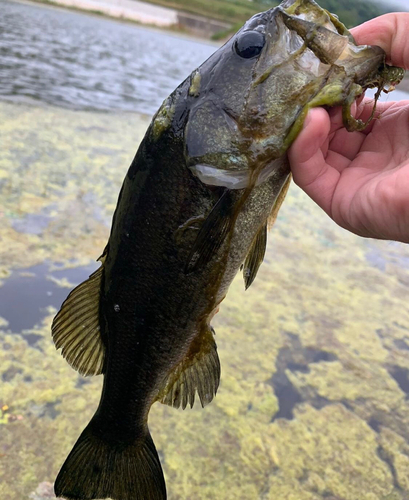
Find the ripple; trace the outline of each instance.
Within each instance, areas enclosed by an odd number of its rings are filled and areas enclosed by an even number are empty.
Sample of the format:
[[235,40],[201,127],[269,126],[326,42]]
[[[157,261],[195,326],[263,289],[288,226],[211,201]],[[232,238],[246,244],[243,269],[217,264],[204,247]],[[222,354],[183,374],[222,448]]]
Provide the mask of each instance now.
[[109,111],[122,110],[153,114],[167,95],[215,50],[214,46],[185,39],[104,18],[42,6],[22,4],[0,0],[0,34],[0,97],[8,98],[16,96],[27,97],[54,105],[78,109]]

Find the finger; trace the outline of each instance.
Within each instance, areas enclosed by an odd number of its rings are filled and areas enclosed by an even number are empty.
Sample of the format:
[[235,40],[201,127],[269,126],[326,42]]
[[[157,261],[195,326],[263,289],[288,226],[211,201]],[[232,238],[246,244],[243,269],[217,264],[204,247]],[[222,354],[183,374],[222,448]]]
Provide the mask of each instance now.
[[303,163],[309,160],[325,143],[328,137],[330,128],[330,120],[327,112],[322,108],[315,108],[309,111],[304,123],[303,129],[295,141],[291,149],[292,150],[293,158],[299,163]]
[[[356,150],[363,141],[366,135],[368,135],[372,130],[377,118],[391,106],[392,102],[377,102],[374,118],[365,129],[359,132],[364,135],[356,136],[353,140],[351,135],[356,133],[355,132],[349,133],[344,129],[339,136],[339,140],[333,144],[331,141],[331,149],[341,152],[343,142],[348,138],[348,141],[351,141],[351,152],[347,155],[351,160],[355,156],[353,152],[354,148]],[[367,122],[372,114],[374,105],[374,99],[367,98],[362,96],[351,106],[351,113],[356,119],[360,119],[363,123]],[[331,119],[331,134],[336,133],[334,135],[338,136],[339,132],[337,132],[344,128],[342,116],[342,107],[336,107],[328,111]]]
[[[357,109],[356,117],[363,121],[367,121],[370,117],[373,111],[375,100],[372,98],[365,97],[359,105]],[[387,110],[391,106],[391,102],[383,102],[377,101],[376,106],[375,117]]]
[[[366,138],[366,134],[359,132],[349,132],[345,129],[340,129],[342,130],[337,131],[330,143],[330,149],[332,152],[342,156],[344,159],[348,159],[348,163],[356,157],[360,150],[364,141]],[[327,160],[331,165],[332,163],[328,157]],[[338,171],[341,168],[336,167]],[[343,162],[342,167],[346,164]]]
[[340,175],[338,171],[327,163],[325,158],[323,149],[328,139],[328,135],[330,131],[330,120],[327,112],[323,108],[318,108],[310,111],[303,129],[298,137],[290,149],[288,154],[293,175],[295,182],[320,206],[328,213],[330,213],[332,197]]
[[361,45],[377,45],[384,49],[387,55],[388,62],[390,62],[394,65],[409,69],[409,45],[407,42],[407,35],[409,27],[409,13],[400,12],[387,14],[371,20],[355,28],[351,31],[357,43]]
[[351,164],[351,159],[350,159],[343,153],[339,153],[330,149],[325,159],[326,159],[327,164],[329,165],[340,173],[345,169]]

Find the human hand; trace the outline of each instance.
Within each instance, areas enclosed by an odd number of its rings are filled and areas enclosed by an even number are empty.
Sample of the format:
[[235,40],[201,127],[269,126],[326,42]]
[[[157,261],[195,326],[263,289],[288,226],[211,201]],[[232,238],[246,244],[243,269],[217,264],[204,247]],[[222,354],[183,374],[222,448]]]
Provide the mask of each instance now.
[[[288,152],[294,181],[339,225],[361,236],[402,241],[409,243],[409,101],[378,103],[376,117],[364,131],[348,133],[343,126],[341,109],[335,108],[328,112],[320,107],[309,112],[302,131]],[[400,13],[382,16],[351,30],[358,44],[380,45],[385,51],[389,63],[409,69],[409,43],[406,39],[409,25],[409,14]],[[365,122],[372,112],[373,100],[365,98],[352,106],[352,114]]]

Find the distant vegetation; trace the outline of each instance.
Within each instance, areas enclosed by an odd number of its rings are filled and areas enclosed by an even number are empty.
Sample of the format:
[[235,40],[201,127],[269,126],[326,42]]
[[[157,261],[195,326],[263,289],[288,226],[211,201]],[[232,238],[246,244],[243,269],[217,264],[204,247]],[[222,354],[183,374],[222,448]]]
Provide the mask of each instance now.
[[361,0],[322,0],[319,2],[322,7],[339,16],[340,20],[349,28],[355,26],[394,9],[392,8],[369,1]]
[[[152,3],[184,11],[189,13],[212,18],[232,24],[232,32],[240,26],[249,18],[256,13],[278,5],[281,2],[277,0],[147,0]],[[321,0],[317,3],[331,12],[338,15],[341,21],[349,27],[354,26],[388,11],[388,8],[366,0]],[[221,33],[222,36],[228,33]]]
[[189,13],[211,18],[233,24],[239,23],[242,24],[253,15],[258,12],[265,10],[280,3],[279,1],[264,2],[260,0],[251,1],[247,0],[144,0],[152,3],[184,11]]

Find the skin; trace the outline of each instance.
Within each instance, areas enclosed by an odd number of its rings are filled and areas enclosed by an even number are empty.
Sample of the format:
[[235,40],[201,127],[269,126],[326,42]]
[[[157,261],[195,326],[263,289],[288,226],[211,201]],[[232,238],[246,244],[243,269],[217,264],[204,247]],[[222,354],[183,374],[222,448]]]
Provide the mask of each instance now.
[[[409,204],[407,200],[409,184],[409,101],[378,103],[376,118],[364,131],[349,133],[343,126],[340,108],[327,111],[322,108],[317,108],[309,112],[302,131],[289,150],[289,157],[295,182],[339,225],[360,236],[409,242]],[[407,38],[409,23],[409,14],[395,13],[379,17],[355,28],[352,32],[358,44],[379,45],[386,51],[388,63],[409,69],[409,45]],[[353,115],[365,121],[372,111],[373,101],[364,97],[353,106]]]

